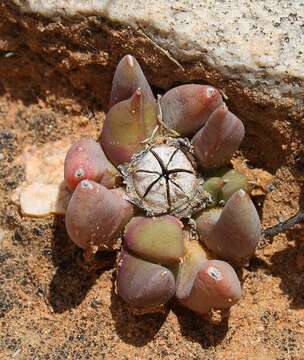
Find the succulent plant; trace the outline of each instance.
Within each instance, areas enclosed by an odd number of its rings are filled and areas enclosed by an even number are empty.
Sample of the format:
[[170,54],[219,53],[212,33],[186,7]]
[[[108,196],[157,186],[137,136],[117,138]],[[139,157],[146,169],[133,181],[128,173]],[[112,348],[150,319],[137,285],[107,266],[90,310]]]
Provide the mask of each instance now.
[[118,239],[122,237],[123,243],[117,269],[117,293],[132,307],[150,309],[167,303],[174,295],[181,304],[200,314],[207,313],[211,308],[224,309],[231,308],[241,297],[241,286],[233,267],[245,264],[254,253],[259,239],[261,228],[258,215],[250,197],[250,187],[246,177],[231,168],[230,160],[244,138],[244,126],[240,119],[229,111],[218,90],[211,86],[192,84],[179,86],[170,90],[156,101],[147,80],[135,58],[128,54],[118,64],[114,77],[109,110],[106,116],[99,143],[91,139],[81,140],[72,146],[67,155],[65,165],[65,180],[73,194],[66,212],[66,225],[69,236],[80,247],[90,253],[117,249]]

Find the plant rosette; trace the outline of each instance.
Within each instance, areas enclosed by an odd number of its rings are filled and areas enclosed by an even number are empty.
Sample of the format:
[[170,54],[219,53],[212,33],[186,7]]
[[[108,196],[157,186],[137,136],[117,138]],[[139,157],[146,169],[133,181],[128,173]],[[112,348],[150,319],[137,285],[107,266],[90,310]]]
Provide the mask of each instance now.
[[210,309],[228,309],[240,300],[241,294],[241,285],[234,268],[245,265],[254,253],[261,234],[261,226],[258,214],[250,197],[250,187],[246,177],[230,167],[230,160],[240,145],[245,133],[243,124],[240,119],[228,110],[219,91],[211,86],[192,84],[175,87],[156,100],[145,76],[135,58],[127,54],[119,63],[114,76],[109,110],[98,142],[92,139],[81,139],[70,147],[65,160],[65,182],[73,193],[66,214],[66,228],[71,239],[89,255],[99,251],[110,251],[118,248],[122,237],[123,243],[117,267],[117,293],[133,308],[149,311],[163,305],[175,296],[182,305],[200,314],[208,313]]

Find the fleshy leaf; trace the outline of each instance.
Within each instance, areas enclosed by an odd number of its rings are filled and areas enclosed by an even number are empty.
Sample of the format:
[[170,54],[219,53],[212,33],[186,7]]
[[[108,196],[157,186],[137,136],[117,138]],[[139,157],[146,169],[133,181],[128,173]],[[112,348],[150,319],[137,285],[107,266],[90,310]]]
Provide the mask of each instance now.
[[100,146],[100,144],[91,139],[81,139],[70,147],[65,159],[64,170],[64,176],[66,183],[71,190],[75,189],[79,182],[85,179],[99,182],[103,185],[108,188],[114,187],[116,178],[120,175],[113,165],[109,162]]
[[186,253],[184,257],[183,261],[180,267],[177,279],[177,285],[176,296],[178,299],[182,299],[188,297],[191,291],[194,282],[198,272],[203,262],[207,261],[207,256],[206,252],[202,249],[201,245],[196,241],[191,241],[187,240],[185,243],[186,247]]
[[156,104],[155,99],[150,86],[140,66],[135,58],[131,55],[125,55],[121,60],[117,66],[113,79],[112,86],[111,94],[110,107],[112,107],[116,104],[122,101],[129,99],[133,95],[136,90],[140,88],[142,92],[144,98],[147,102]]
[[242,121],[229,111],[226,106],[222,105],[212,114],[204,127],[198,131],[192,140],[195,155],[201,167],[208,169],[217,168],[228,164],[231,159],[233,154],[239,147],[244,136],[244,127]]
[[157,124],[156,117],[150,115],[150,107],[143,108],[143,94],[141,90],[136,90],[130,99],[122,101],[113,106],[107,114],[103,127],[101,137],[101,144],[107,156],[112,162],[116,166],[130,161],[133,154],[134,154],[143,148],[143,141],[150,137]]
[[221,191],[225,183],[223,179],[219,177],[211,177],[205,182],[203,186],[204,190],[208,192],[211,196],[211,198],[212,200],[210,205],[208,206],[212,207],[216,205],[218,203]]
[[171,271],[164,267],[138,258],[125,251],[123,251],[120,257],[117,276],[117,289],[118,295],[122,297],[131,307],[143,307],[147,308],[159,306],[168,302],[175,292],[175,280]]
[[222,208],[214,208],[206,211],[202,211],[201,213],[196,219],[197,230],[200,236],[201,240],[205,243],[205,239],[211,238],[210,237],[214,228],[214,227],[218,221],[222,212]]
[[180,300],[183,305],[200,314],[208,313],[209,310],[213,308],[218,309],[228,309],[236,303],[238,302],[241,296],[241,287],[240,282],[233,268],[227,262],[216,260],[209,260],[204,262],[203,262],[197,274],[190,293],[187,298]]
[[79,183],[74,192],[68,206],[66,214],[66,225],[67,231],[71,239],[80,247],[84,249],[90,249],[94,251],[101,250],[111,250],[115,244],[116,238],[133,215],[134,211],[133,206],[120,195],[117,189],[109,190],[103,186],[93,181],[84,180]]
[[193,84],[189,84],[187,85],[182,85],[174,88],[165,93],[165,94],[161,99],[162,119],[168,127],[176,131],[183,136],[190,136],[200,129],[206,123],[210,116],[223,102],[222,98],[218,90],[210,86]]
[[222,178],[222,179],[225,183],[220,192],[220,197],[219,195],[220,200],[227,202],[230,197],[236,192],[241,189],[247,192],[248,194],[250,191],[250,186],[247,177],[244,175],[235,170],[229,170]]
[[221,258],[230,262],[236,265],[243,265],[247,263],[249,259],[254,253],[260,237],[261,231],[261,226],[259,217],[254,205],[247,193],[243,190],[239,190],[231,196],[221,212],[213,210],[203,213],[196,219],[198,232],[203,243],[215,254]]
[[170,265],[179,263],[184,254],[183,231],[182,232],[183,225],[180,220],[179,220],[173,216],[165,215],[166,216],[154,217],[149,217],[139,216],[131,220],[127,225],[124,238],[125,243],[129,251],[135,255],[145,260],[166,265]]

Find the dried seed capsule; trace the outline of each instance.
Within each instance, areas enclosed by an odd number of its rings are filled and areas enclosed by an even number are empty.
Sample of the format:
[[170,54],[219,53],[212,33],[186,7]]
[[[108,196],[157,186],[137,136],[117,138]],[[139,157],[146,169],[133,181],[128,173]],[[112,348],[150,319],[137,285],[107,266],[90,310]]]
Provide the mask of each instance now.
[[190,293],[197,274],[199,270],[202,265],[207,259],[207,255],[201,246],[197,241],[191,241],[187,240],[185,243],[185,255],[179,270],[177,278],[177,284],[176,297],[181,300],[188,297]]
[[204,183],[203,188],[206,191],[211,195],[211,202],[209,206],[212,207],[216,205],[220,199],[220,198],[221,191],[225,183],[223,179],[219,177],[211,177]]
[[114,187],[116,178],[119,174],[112,164],[109,162],[99,144],[95,141],[91,139],[81,139],[70,147],[65,159],[64,170],[64,176],[66,183],[71,190],[75,189],[79,182],[85,179],[92,180],[96,182],[100,182],[104,187],[110,188]]
[[230,161],[233,154],[239,147],[244,135],[244,127],[241,121],[235,115],[228,111],[227,106],[223,105],[216,109],[216,111],[212,114],[204,127],[200,130],[197,133],[192,140],[195,155],[199,163],[202,167],[207,169],[216,168],[226,165]]
[[127,166],[122,167],[122,172],[127,188],[127,193],[131,202],[143,209],[150,215],[158,215],[166,213],[173,214],[180,218],[190,216],[192,211],[196,211],[207,206],[210,201],[210,196],[207,192],[203,190],[203,179],[196,173],[196,165],[186,145],[182,146],[182,138],[177,140],[169,141],[165,144],[155,145],[151,146],[137,154]]
[[144,99],[145,99],[150,103],[154,103],[154,108],[156,102],[150,86],[140,66],[135,58],[131,55],[125,55],[121,60],[117,66],[113,79],[110,103],[110,107],[112,107],[116,104],[122,101],[130,98],[139,87],[143,94]]
[[208,260],[203,262],[197,274],[190,293],[188,297],[180,300],[183,305],[200,314],[206,314],[211,308],[220,309],[227,309],[238,302],[241,296],[241,288],[239,280],[233,268],[228,263],[217,260]]
[[133,154],[134,154],[144,147],[143,146],[142,142],[150,136],[155,128],[156,124],[156,117],[154,118],[148,116],[147,111],[143,106],[143,95],[141,90],[136,90],[131,98],[118,103],[112,107],[106,116],[101,135],[101,144],[107,156],[112,162],[116,166],[130,161]]
[[247,177],[244,175],[235,170],[229,170],[222,178],[222,179],[225,183],[221,190],[219,194],[219,199],[224,201],[227,202],[230,197],[236,192],[241,189],[248,193],[250,192],[250,186]]
[[111,250],[115,244],[115,240],[126,224],[130,220],[134,213],[133,206],[128,202],[119,194],[117,189],[109,190],[100,184],[87,180],[82,180],[75,190],[69,203],[66,214],[66,225],[67,231],[72,240],[80,247],[84,249],[99,250]]
[[127,249],[135,255],[145,260],[165,265],[169,265],[176,264],[180,261],[184,254],[183,231],[182,232],[183,223],[173,216],[166,215],[158,217],[150,218],[142,216],[135,217],[129,222],[126,228],[124,239]]
[[142,307],[149,308],[158,306],[166,303],[175,294],[175,280],[171,271],[164,267],[138,258],[123,250],[119,261],[117,277],[117,289],[118,295],[122,297],[131,307]]
[[218,90],[210,86],[193,84],[189,84],[187,85],[182,85],[174,88],[165,93],[165,95],[161,98],[162,118],[168,127],[176,131],[183,136],[191,136],[203,126],[207,121],[216,108],[223,104],[222,98]]
[[254,253],[261,234],[261,226],[258,214],[248,194],[244,190],[239,190],[230,197],[222,211],[218,210],[213,210],[202,213],[196,220],[197,224],[197,228],[201,239],[206,246],[215,254],[221,258],[237,265],[242,265],[247,263],[249,259]]

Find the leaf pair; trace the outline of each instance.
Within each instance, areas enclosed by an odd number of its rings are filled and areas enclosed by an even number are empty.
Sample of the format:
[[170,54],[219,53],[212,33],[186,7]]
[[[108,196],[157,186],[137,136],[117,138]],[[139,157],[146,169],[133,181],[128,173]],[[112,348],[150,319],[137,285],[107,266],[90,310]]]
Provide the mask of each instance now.
[[[244,127],[241,121],[227,109],[218,90],[210,86],[193,84],[177,86],[170,90],[160,100],[162,121],[167,127],[184,137],[192,137],[194,152],[201,167],[208,169],[219,167],[228,164],[234,152],[238,149],[244,135]],[[127,55],[119,62],[114,76],[110,104],[110,109],[106,117],[101,137],[101,144],[107,156],[116,167],[130,161],[133,154],[143,148],[143,142],[151,137],[158,124],[156,102],[151,89],[137,61],[131,55]]]
[[129,55],[122,59],[118,65],[114,76],[110,104],[110,111],[107,113],[101,136],[101,144],[108,157],[115,166],[125,163],[130,161],[133,154],[134,154],[144,147],[143,142],[152,135],[153,131],[157,125],[157,111],[156,102],[151,89],[136,59]]
[[185,240],[182,223],[173,216],[166,215],[155,218],[136,217],[131,220],[126,228],[124,236],[124,248],[118,264],[117,285],[117,292],[131,307],[138,307],[149,308],[165,304],[175,295],[182,304],[194,311],[203,314],[208,312],[211,308],[224,309],[229,308],[239,300],[241,295],[241,285],[234,270],[227,262],[216,260],[208,260],[204,251],[197,242]]

